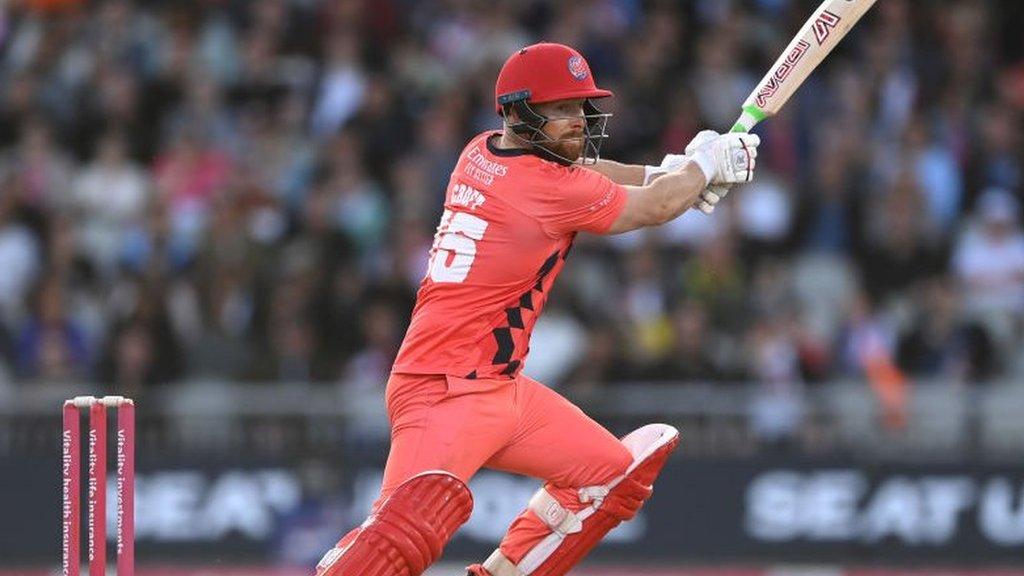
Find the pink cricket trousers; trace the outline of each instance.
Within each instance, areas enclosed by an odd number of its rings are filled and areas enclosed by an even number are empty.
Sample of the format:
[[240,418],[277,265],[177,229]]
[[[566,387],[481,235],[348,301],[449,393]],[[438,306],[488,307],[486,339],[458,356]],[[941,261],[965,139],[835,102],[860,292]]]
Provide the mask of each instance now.
[[[450,472],[466,482],[482,467],[531,476],[549,482],[553,493],[566,507],[580,509],[585,505],[574,500],[577,488],[605,484],[623,474],[632,461],[631,453],[616,437],[560,395],[523,374],[512,380],[465,379],[452,376],[393,374],[387,384],[386,403],[392,427],[390,453],[387,461],[380,497],[374,505],[375,510],[402,483],[418,473],[438,469]],[[515,520],[501,544],[502,551],[512,562],[518,562],[530,548],[551,532],[533,513],[523,513]]]

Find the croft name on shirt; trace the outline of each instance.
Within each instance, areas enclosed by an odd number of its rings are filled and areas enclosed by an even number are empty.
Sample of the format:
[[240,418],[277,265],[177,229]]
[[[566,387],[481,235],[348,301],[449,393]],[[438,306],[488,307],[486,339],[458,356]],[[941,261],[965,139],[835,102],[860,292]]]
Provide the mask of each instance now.
[[450,199],[450,203],[454,205],[459,205],[468,207],[473,210],[485,202],[486,199],[481,192],[467,185],[459,183],[454,186],[451,192]]

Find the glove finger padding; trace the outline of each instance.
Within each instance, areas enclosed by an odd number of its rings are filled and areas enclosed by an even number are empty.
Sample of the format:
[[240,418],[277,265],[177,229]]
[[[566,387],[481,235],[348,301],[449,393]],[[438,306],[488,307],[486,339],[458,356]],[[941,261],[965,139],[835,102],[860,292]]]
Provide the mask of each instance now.
[[749,182],[753,177],[754,169],[756,165],[757,147],[761,140],[755,135],[745,134],[737,137],[731,144],[731,167],[735,178],[734,182]]
[[710,215],[714,210],[718,202],[728,194],[730,187],[723,185],[712,185],[707,188],[702,193],[698,202],[697,207],[703,212]]

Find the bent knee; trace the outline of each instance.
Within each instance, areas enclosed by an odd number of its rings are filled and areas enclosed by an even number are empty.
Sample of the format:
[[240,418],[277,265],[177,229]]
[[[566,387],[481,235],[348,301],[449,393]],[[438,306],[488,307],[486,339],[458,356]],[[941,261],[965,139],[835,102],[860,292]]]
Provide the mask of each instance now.
[[624,475],[632,464],[634,460],[633,456],[629,449],[620,442],[615,446],[613,459],[612,460],[612,467],[614,471],[614,477]]
[[606,484],[624,475],[633,463],[633,457],[628,448],[619,442],[609,444],[600,458],[590,461],[590,473],[576,483],[578,487],[583,486],[601,485]]

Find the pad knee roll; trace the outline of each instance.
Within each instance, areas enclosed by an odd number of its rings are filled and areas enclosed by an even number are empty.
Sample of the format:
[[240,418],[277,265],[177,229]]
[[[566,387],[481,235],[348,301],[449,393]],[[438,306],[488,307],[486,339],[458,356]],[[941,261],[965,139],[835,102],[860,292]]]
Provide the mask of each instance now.
[[472,497],[466,485],[458,478],[446,472],[430,471],[418,475],[405,482],[363,523],[356,536],[343,546],[334,548],[325,555],[317,566],[316,576],[418,576],[441,555],[444,547],[459,527],[469,519],[473,505]]

